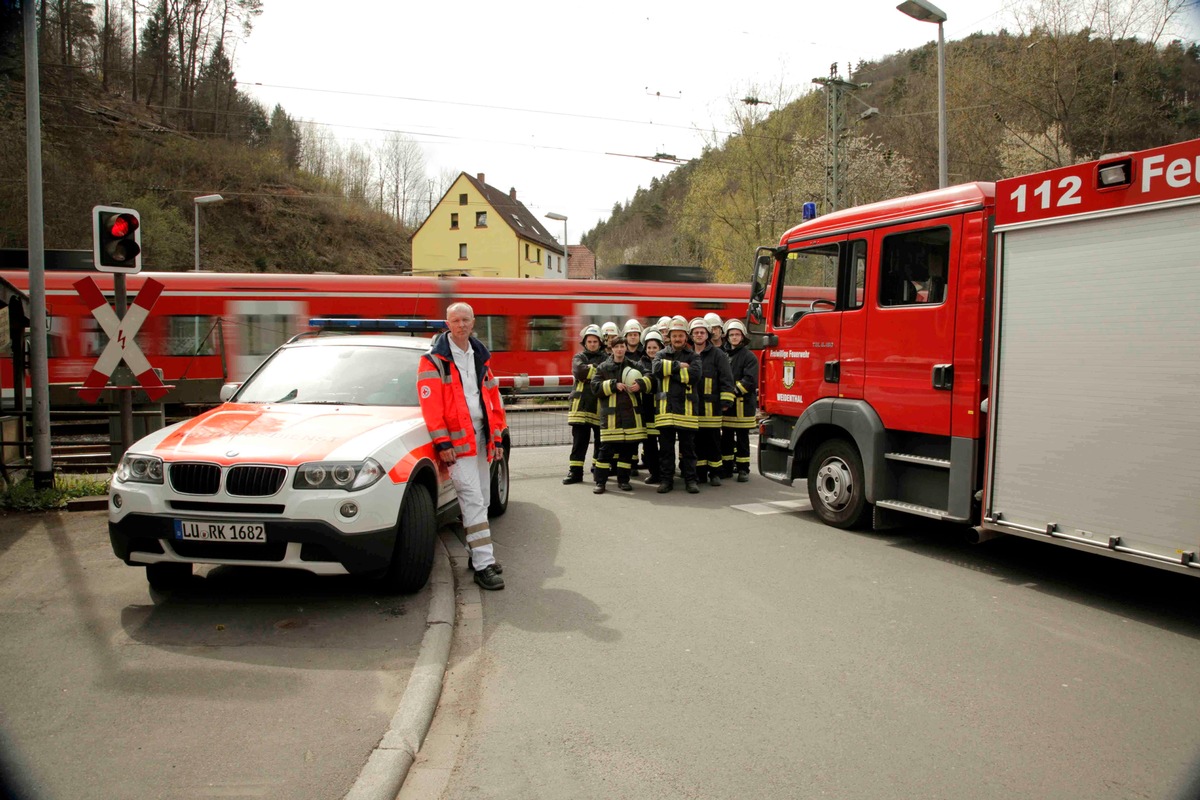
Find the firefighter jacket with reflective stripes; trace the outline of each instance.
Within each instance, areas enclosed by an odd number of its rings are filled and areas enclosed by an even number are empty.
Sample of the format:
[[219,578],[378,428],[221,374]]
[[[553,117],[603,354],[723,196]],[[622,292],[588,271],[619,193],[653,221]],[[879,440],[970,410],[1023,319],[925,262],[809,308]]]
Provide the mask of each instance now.
[[646,438],[640,407],[642,395],[648,394],[653,382],[649,376],[643,376],[635,380],[639,391],[633,394],[616,388],[622,381],[622,373],[628,366],[638,370],[637,364],[625,359],[619,364],[611,357],[597,367],[591,385],[592,390],[599,400],[601,441],[639,441]]
[[575,355],[572,362],[572,373],[575,383],[570,398],[568,417],[568,424],[599,425],[598,401],[590,385],[596,369],[608,356],[602,347],[594,353],[584,350]]
[[754,352],[748,348],[744,342],[737,347],[729,349],[729,357],[734,385],[734,405],[724,416],[723,427],[753,429],[756,421],[758,380],[759,376],[759,362]]
[[656,427],[670,426],[693,429],[698,427],[696,409],[700,365],[694,352],[686,346],[677,351],[668,345],[655,356],[652,372],[657,388]]
[[[479,452],[463,387],[463,378],[456,366],[450,350],[449,334],[443,333],[434,338],[428,352],[421,357],[417,378],[418,395],[422,413],[436,452],[452,448],[457,455],[474,456]],[[506,427],[506,417],[496,379],[490,369],[490,353],[480,341],[471,336],[470,342],[473,353],[483,415],[483,429],[490,433],[485,452],[490,463]]]
[[699,428],[720,428],[724,414],[724,407],[727,403],[732,406],[734,399],[733,379],[728,354],[706,342],[704,349],[696,354],[698,369],[697,381],[698,401],[696,412]]
[[648,389],[640,393],[640,410],[645,428],[648,436],[658,436],[656,425],[656,395],[658,384],[653,375],[653,360],[643,351],[642,355],[635,365],[650,382]]

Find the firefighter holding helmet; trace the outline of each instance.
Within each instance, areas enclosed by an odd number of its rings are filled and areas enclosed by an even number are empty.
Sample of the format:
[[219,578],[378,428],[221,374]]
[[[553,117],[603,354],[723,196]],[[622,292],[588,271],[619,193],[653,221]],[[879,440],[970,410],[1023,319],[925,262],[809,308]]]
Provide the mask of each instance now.
[[653,377],[658,388],[658,405],[655,412],[656,426],[659,432],[659,448],[661,481],[656,492],[665,493],[672,491],[676,462],[676,443],[678,440],[678,459],[681,474],[688,492],[693,494],[699,492],[696,474],[696,456],[694,439],[697,427],[695,408],[697,399],[695,386],[699,383],[699,362],[688,344],[688,328],[686,322],[677,318],[671,320],[668,331],[670,342],[655,358],[652,368]]
[[732,406],[734,400],[732,375],[728,357],[725,352],[713,346],[709,338],[709,326],[704,318],[695,318],[689,325],[694,344],[697,369],[693,377],[698,394],[696,412],[698,429],[695,436],[696,462],[696,477],[699,482],[708,482],[713,487],[721,485],[721,426],[725,409]]
[[[594,439],[599,450],[599,427],[598,401],[591,387],[591,381],[595,374],[595,370],[606,358],[601,339],[601,330],[592,323],[582,330],[580,340],[583,349],[573,357],[572,374],[575,382],[569,400],[568,422],[572,432],[572,447],[570,452],[568,474],[562,481],[564,485],[583,482],[583,468],[589,442]],[[593,450],[593,468],[597,459],[597,452]]]
[[643,452],[642,463],[647,467],[649,475],[645,480],[645,484],[656,485],[661,483],[660,464],[660,456],[658,442],[659,434],[657,429],[655,416],[656,400],[655,393],[657,385],[653,378],[653,363],[656,356],[663,346],[663,336],[657,329],[651,328],[645,335],[644,347],[641,358],[636,364],[639,370],[652,381],[650,388],[641,394],[641,410],[643,422],[646,429],[646,437],[642,445]]
[[741,320],[731,319],[726,325],[731,370],[734,383],[734,404],[724,415],[722,430],[722,458],[727,469],[732,468],[736,473],[738,482],[749,481],[750,463],[749,438],[750,431],[755,428],[756,421],[759,363],[757,358],[747,345],[748,341],[745,325]]
[[612,343],[610,356],[595,369],[591,385],[592,391],[599,400],[601,424],[601,444],[600,457],[596,462],[594,494],[604,494],[609,473],[615,470],[618,489],[631,492],[630,475],[637,455],[638,445],[646,436],[640,411],[640,393],[648,392],[652,382],[626,358],[627,345],[623,339],[617,338]]

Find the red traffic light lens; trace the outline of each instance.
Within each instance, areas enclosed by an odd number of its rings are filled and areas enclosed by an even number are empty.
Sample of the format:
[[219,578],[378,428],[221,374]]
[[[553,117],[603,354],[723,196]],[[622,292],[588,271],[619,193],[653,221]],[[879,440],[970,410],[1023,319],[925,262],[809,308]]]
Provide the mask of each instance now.
[[120,214],[111,218],[109,230],[111,236],[117,238],[123,238],[128,236],[135,232],[139,226],[138,219],[134,216],[130,214]]

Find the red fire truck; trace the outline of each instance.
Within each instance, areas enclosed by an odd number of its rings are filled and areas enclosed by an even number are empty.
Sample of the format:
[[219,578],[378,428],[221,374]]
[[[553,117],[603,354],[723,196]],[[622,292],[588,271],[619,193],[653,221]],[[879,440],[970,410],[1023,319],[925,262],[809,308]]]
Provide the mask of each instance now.
[[[804,478],[814,511],[829,525],[890,527],[914,516],[976,525],[979,538],[1006,532],[1200,576],[1200,139],[992,183],[972,183],[836,212],[800,224],[757,253],[749,314],[752,332],[763,337],[759,469],[764,476],[787,485]],[[825,286],[826,296],[806,287]]]

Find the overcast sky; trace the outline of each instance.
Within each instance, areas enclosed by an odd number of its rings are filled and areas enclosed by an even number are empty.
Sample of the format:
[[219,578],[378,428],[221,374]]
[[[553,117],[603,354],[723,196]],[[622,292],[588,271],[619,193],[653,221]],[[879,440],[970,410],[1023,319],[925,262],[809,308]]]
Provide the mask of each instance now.
[[[539,218],[552,211],[567,215],[570,244],[636,191],[672,169],[670,165],[608,154],[697,156],[713,130],[726,130],[731,98],[772,95],[782,83],[796,95],[812,90],[811,78],[828,75],[829,64],[874,60],[936,39],[936,26],[911,19],[895,9],[898,0],[766,0],[721,4],[718,16],[699,3],[613,0],[601,4],[528,2],[411,3],[380,0],[267,0],[249,39],[238,46],[235,68],[241,87],[269,108],[280,102],[292,117],[331,125],[342,142],[379,143],[389,131],[402,131],[421,143],[431,177],[443,170],[485,173],[487,182],[504,191],[516,187],[519,199]],[[1011,9],[1025,5],[1024,0],[936,0],[947,16],[946,39],[1014,26]],[[1180,22],[1184,35],[1196,36],[1197,13]],[[557,238],[562,236],[562,222],[542,221]]]

